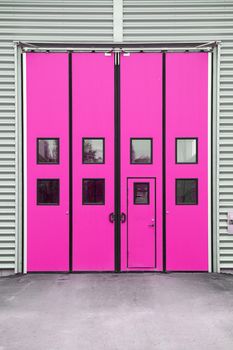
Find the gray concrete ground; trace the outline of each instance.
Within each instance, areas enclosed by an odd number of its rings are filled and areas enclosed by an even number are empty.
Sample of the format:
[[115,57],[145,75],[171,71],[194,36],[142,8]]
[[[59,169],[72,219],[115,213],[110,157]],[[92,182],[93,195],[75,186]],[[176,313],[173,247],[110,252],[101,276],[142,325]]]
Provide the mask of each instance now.
[[120,349],[129,350],[149,350],[154,349],[177,350],[210,349],[233,350],[233,276],[224,274],[150,274],[39,274],[5,277],[0,278],[0,350],[12,349],[23,350],[93,350],[116,350]]

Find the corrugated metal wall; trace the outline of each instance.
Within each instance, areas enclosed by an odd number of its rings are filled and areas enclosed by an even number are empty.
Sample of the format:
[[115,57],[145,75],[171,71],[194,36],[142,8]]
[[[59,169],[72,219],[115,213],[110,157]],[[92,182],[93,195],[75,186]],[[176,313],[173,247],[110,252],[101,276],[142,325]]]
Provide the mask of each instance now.
[[[62,0],[0,0],[0,7],[0,269],[14,268],[15,252],[15,217],[16,213],[15,188],[15,111],[14,54],[13,41],[17,40],[24,41],[56,42],[105,41],[111,42],[113,38],[113,0]],[[222,51],[220,71],[220,155],[220,186],[219,191],[220,201],[219,205],[220,217],[220,263],[222,268],[233,268],[233,236],[227,235],[227,210],[233,207],[233,32],[232,28],[233,18],[233,0],[227,0],[188,0],[123,0],[123,35],[124,41],[167,41],[190,40],[194,41],[222,40]]]
[[220,219],[219,226],[220,240],[219,244],[220,250],[220,268],[233,268],[233,236],[227,234],[227,213],[229,209],[233,208],[233,0],[219,0],[215,1],[209,0],[149,0],[145,1],[139,0],[124,0],[123,7],[123,37],[125,41],[185,41],[193,41],[197,40],[206,41],[218,40],[222,41],[220,71],[220,121],[219,130],[220,134],[219,147],[220,182],[219,193],[219,207]]
[[15,163],[15,96],[14,73],[14,50],[13,41],[54,41],[66,42],[71,41],[113,41],[113,0],[78,0],[72,1],[68,0],[64,1],[58,0],[1,0],[0,3],[0,269],[14,269],[15,260],[16,204],[15,183],[16,185],[15,170],[16,172]]

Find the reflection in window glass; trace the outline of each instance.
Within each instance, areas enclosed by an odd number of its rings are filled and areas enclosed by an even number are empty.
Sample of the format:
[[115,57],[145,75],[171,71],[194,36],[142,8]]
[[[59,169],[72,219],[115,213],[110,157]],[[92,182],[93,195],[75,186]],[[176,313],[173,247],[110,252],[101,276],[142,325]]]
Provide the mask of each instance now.
[[134,183],[134,204],[149,204],[149,183]]
[[151,164],[152,162],[152,139],[131,139],[131,164]]
[[90,204],[103,205],[105,202],[105,180],[103,179],[83,179],[83,204]]
[[85,138],[87,139],[83,139],[83,163],[86,164],[99,164],[104,163],[104,140],[103,138],[95,139]]
[[197,204],[198,200],[198,180],[196,179],[176,179],[176,204]]
[[59,203],[59,179],[38,179],[37,182],[37,204],[40,205],[58,205]]
[[197,163],[197,139],[178,139],[176,140],[177,144],[176,150],[177,154],[176,155],[177,163]]
[[37,152],[38,152],[37,156],[37,160],[38,164],[44,164],[49,163],[58,164],[59,162],[59,139],[46,139],[42,138],[44,139],[39,139],[37,140],[38,144],[37,145]]

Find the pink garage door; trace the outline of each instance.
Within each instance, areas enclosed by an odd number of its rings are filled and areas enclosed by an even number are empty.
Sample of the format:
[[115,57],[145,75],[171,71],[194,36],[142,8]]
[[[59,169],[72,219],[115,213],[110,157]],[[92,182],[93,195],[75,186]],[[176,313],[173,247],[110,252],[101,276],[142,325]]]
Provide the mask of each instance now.
[[[157,54],[153,53],[147,54],[141,53],[135,54],[121,55],[120,70],[120,99],[121,137],[121,212],[126,214],[126,222],[121,222],[121,270],[162,270],[162,54]],[[150,196],[150,203],[140,203],[140,195],[143,202],[143,196]],[[156,196],[154,191],[155,183],[151,178],[156,178]],[[154,223],[154,227],[150,227],[151,223]],[[139,202],[134,201],[135,196]],[[145,185],[139,184],[145,181]]]
[[74,53],[70,54],[56,53],[28,53],[26,62],[27,88],[27,222],[28,229],[27,244],[27,271],[116,271],[161,271],[164,267],[171,271],[208,270],[208,53],[142,53],[120,54],[120,64],[114,64],[114,54],[94,53]]
[[114,55],[109,56],[102,53],[78,53],[72,55],[73,117],[73,271],[114,271],[114,225],[112,221],[114,209]]
[[27,118],[27,189],[27,271],[67,271],[69,267],[69,218],[68,214],[69,204],[68,155],[69,151],[68,146],[68,55],[51,53],[30,53],[26,54]]
[[204,271],[208,270],[208,53],[168,53],[166,59],[166,182],[167,186],[166,197],[167,210],[166,241],[167,270],[197,270]]

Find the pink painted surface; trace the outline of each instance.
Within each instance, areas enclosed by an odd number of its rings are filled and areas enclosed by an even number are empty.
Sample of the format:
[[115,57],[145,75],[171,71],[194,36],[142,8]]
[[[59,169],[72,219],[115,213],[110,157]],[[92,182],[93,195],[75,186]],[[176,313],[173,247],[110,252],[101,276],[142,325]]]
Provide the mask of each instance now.
[[[155,268],[156,264],[155,239],[156,230],[155,203],[155,179],[141,178],[137,178],[133,179],[128,179],[128,202],[127,213],[128,223],[127,227],[128,249],[128,267],[135,268]],[[145,183],[149,184],[149,204],[135,204],[134,197],[134,183]]]
[[[166,153],[167,161],[167,175],[166,179],[167,185],[167,270],[197,270],[204,271],[208,270],[208,145],[208,53],[168,53],[166,61],[166,94],[167,102],[166,107],[167,123],[166,127],[167,147]],[[198,137],[198,164],[175,164],[175,137]],[[175,178],[198,178],[198,205],[175,205]]]
[[[42,53],[29,53],[26,55],[27,97],[27,178],[27,199],[28,203],[27,220],[28,229],[27,242],[27,267],[28,271],[67,271],[69,259],[69,237],[68,224],[69,216],[65,214],[69,209],[69,203],[68,190],[69,186],[68,177],[68,88],[68,54]],[[36,141],[38,137],[60,138],[60,164],[56,165],[37,165],[36,152]],[[60,179],[60,205],[56,206],[43,206],[37,205],[37,190],[36,186],[38,178],[42,179],[53,178]]]
[[[85,271],[114,270],[114,224],[109,222],[109,214],[114,211],[114,59],[113,55],[107,57],[102,53],[93,53],[89,54],[81,53],[73,54],[73,61],[72,65],[73,75],[73,269]],[[105,178],[105,205],[82,205],[82,178]],[[105,164],[82,164],[82,137],[101,137],[105,138]]]
[[[162,270],[162,55],[153,53],[146,54],[141,53],[128,56],[121,55],[121,211],[126,213],[127,209],[127,178],[132,177],[142,177],[140,178],[152,177],[156,178],[156,216],[157,220],[156,227],[156,251],[155,255],[156,261],[156,270]],[[153,138],[153,164],[141,165],[136,165],[130,164],[130,138]],[[128,270],[137,270],[137,268],[131,268],[127,267],[127,224],[122,222],[121,229],[121,268],[123,271]],[[145,268],[145,270],[154,270],[154,268]]]

